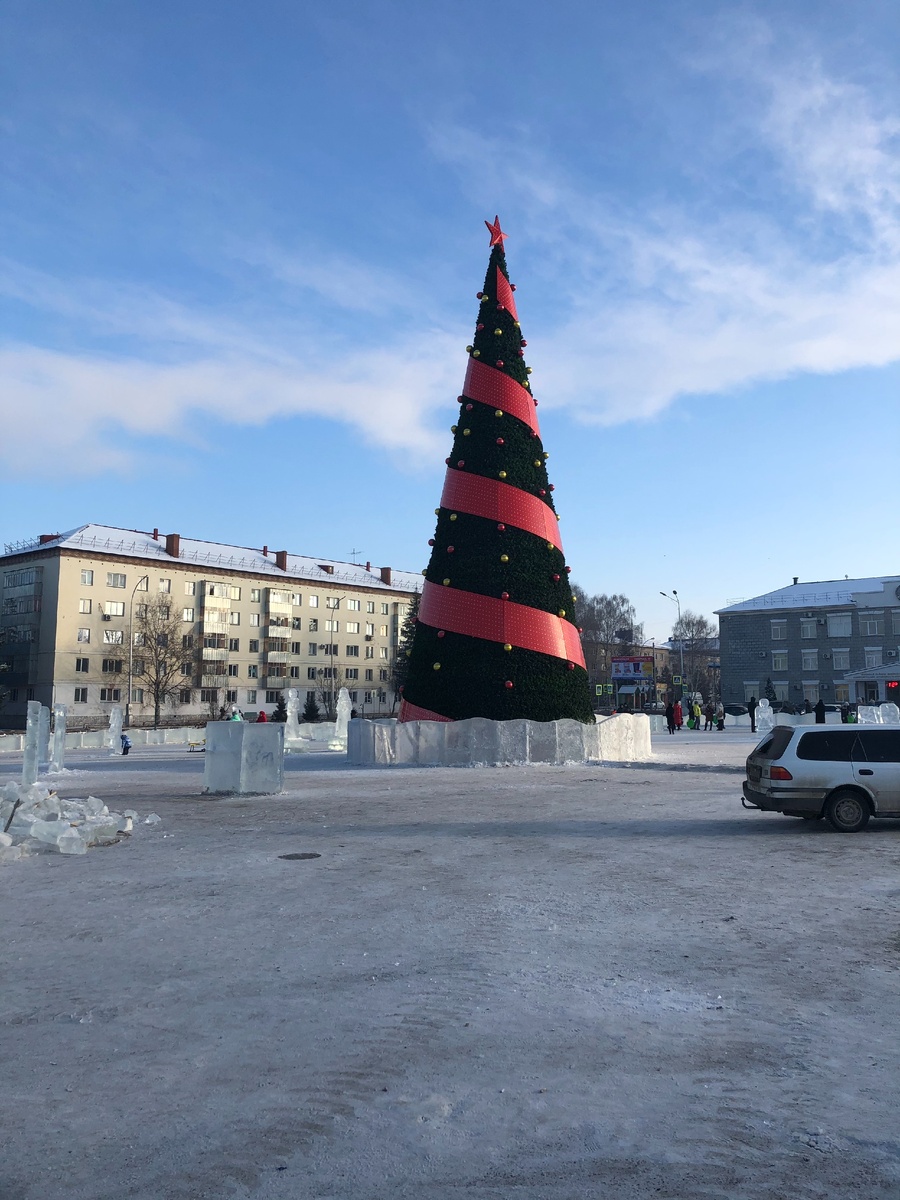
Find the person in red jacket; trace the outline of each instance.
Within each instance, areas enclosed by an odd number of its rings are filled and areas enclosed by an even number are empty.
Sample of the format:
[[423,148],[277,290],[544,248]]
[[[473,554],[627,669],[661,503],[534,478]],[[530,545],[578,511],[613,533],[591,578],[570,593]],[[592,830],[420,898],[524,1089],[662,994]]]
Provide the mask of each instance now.
[[267,723],[268,719],[265,711],[261,710],[258,715],[257,719],[257,723]]

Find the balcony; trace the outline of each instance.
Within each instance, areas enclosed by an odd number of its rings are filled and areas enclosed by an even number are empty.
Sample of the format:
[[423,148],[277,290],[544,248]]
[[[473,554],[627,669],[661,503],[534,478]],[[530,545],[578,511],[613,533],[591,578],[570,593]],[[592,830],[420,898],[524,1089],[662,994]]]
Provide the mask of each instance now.
[[288,681],[286,677],[282,676],[267,676],[264,682],[266,689],[283,689],[288,685]]
[[275,625],[267,625],[262,631],[264,637],[268,639],[285,640],[289,640],[292,630],[290,625],[283,626]]
[[265,655],[267,663],[288,663],[291,657],[290,653],[287,651],[269,651],[267,650]]
[[228,677],[224,674],[203,674],[201,677],[201,687],[206,688],[218,688],[227,686]]
[[228,655],[228,649],[209,648],[204,647],[201,652],[203,661],[226,662]]

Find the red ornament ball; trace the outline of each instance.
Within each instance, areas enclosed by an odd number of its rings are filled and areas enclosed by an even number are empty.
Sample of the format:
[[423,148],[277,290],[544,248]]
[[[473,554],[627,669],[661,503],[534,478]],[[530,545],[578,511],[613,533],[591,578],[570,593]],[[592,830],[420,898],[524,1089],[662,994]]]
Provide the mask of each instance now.
[[455,549],[455,547],[451,545],[447,547],[447,553],[453,553]]
[[501,523],[500,522],[497,526],[498,531],[503,532],[504,532],[506,528],[505,524]]
[[524,347],[528,345],[527,340],[523,338],[521,341],[521,346]]
[[476,298],[481,299],[482,299],[484,294],[484,293],[480,291],[476,293]]
[[512,681],[508,680],[506,681],[505,682],[505,688],[508,689],[512,689],[514,685]]
[[484,326],[481,322],[476,325],[476,328],[478,331],[483,330]]
[[438,638],[443,638],[445,635],[445,631],[441,630],[439,630],[437,634]]
[[546,491],[543,488],[539,490],[539,495],[543,497],[544,496],[546,495]]
[[428,544],[429,546],[433,546],[435,545],[435,541],[433,538],[428,540]]
[[552,578],[554,582],[558,582],[560,579],[560,575],[558,574],[554,574],[553,573]]
[[445,457],[445,464],[448,465],[450,464],[450,460],[448,456],[446,459]]
[[566,571],[567,573],[571,573],[572,568],[570,567],[572,566],[566,566]]
[[568,670],[574,670],[575,664],[572,662],[570,662],[566,665],[568,666]]
[[507,592],[502,592],[501,595],[501,599],[504,600],[508,600],[509,598],[509,593]]
[[472,411],[473,409],[473,404],[469,402],[466,406],[466,411]]
[[505,440],[502,438],[495,439],[498,446],[502,446],[505,444]]
[[551,484],[548,485],[550,491],[554,491],[555,489],[555,485]]
[[460,459],[457,463],[457,467],[461,469],[465,467],[465,461]]
[[517,290],[515,284],[510,284],[511,291],[515,292]]

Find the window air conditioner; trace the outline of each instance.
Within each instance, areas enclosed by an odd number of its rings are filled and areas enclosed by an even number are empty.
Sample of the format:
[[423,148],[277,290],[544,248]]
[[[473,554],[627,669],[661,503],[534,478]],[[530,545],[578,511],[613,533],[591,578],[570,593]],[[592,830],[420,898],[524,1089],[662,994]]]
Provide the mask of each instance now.
[[111,615],[109,614],[104,614],[106,613],[102,614],[102,620],[105,621],[110,621],[111,619]]
[[373,635],[365,635],[365,641],[370,642],[373,640]]
[[897,658],[898,653],[897,650],[888,650],[886,653],[888,658]]

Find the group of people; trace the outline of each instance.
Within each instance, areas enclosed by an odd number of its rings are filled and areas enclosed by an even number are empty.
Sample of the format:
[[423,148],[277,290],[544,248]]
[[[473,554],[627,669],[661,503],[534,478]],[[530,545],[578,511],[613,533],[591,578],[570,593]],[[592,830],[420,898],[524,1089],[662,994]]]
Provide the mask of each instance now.
[[722,702],[714,705],[710,699],[703,707],[697,699],[688,702],[683,706],[681,700],[670,700],[667,704],[665,712],[668,733],[673,734],[682,729],[685,722],[685,709],[687,709],[687,722],[688,728],[700,730],[702,722],[704,731],[712,731],[713,727],[720,731],[724,731],[725,713]]
[[[242,711],[236,707],[229,714],[223,706],[219,712],[219,719],[225,721],[243,721],[244,717]],[[268,723],[268,718],[265,710],[260,710],[255,723]]]

